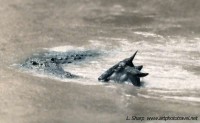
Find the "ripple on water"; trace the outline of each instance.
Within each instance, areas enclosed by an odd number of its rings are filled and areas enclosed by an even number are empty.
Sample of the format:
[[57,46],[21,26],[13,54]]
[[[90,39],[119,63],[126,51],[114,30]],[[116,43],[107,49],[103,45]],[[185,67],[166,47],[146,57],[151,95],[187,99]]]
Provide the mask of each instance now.
[[[144,37],[144,40],[134,41],[134,42],[127,39],[121,38],[105,37],[101,37],[94,39],[88,40],[89,44],[82,46],[83,47],[70,46],[54,47],[47,50],[54,51],[65,52],[69,50],[83,50],[90,49],[101,50],[103,53],[103,55],[95,59],[84,61],[84,64],[72,64],[64,67],[69,71],[83,77],[79,79],[63,79],[60,81],[69,82],[74,82],[86,85],[96,85],[103,84],[96,81],[99,75],[114,64],[133,54],[136,50],[140,50],[139,51],[134,61],[135,65],[144,65],[144,71],[150,73],[150,74],[142,80],[145,82],[144,87],[147,89],[145,94],[140,93],[140,95],[147,98],[148,97],[152,98],[155,97],[166,99],[170,99],[171,98],[179,100],[187,100],[191,101],[200,102],[200,95],[196,94],[196,93],[191,96],[193,92],[200,89],[200,84],[199,82],[200,78],[199,74],[194,72],[199,69],[200,63],[200,57],[196,57],[200,55],[200,38],[188,39],[184,37],[165,37],[153,33],[143,32],[135,32],[135,35],[140,35]],[[153,42],[147,39],[149,36],[154,38]]]

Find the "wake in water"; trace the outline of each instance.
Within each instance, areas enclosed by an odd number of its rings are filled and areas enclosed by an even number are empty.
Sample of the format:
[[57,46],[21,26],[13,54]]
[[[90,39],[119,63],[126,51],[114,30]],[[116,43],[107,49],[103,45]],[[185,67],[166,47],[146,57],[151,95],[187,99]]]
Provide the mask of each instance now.
[[100,75],[114,64],[123,59],[131,55],[135,50],[139,49],[139,54],[134,61],[134,64],[138,65],[138,63],[145,65],[145,70],[151,74],[143,79],[145,89],[140,89],[138,96],[149,98],[166,99],[171,98],[181,100],[191,100],[196,102],[200,100],[198,92],[200,88],[199,77],[199,72],[192,68],[200,65],[199,52],[200,47],[199,38],[190,39],[182,37],[165,37],[156,34],[144,32],[135,32],[135,35],[143,36],[143,40],[132,42],[127,39],[119,38],[114,38],[100,37],[94,40],[88,40],[89,44],[81,47],[71,46],[54,47],[46,50],[50,52],[58,52],[62,53],[75,49],[81,51],[85,51],[89,49],[96,51],[100,49],[101,55],[90,60],[86,60],[82,62],[74,64],[66,65],[63,64],[63,71],[67,71],[70,70],[70,73],[76,73],[77,76],[81,76],[81,78],[75,79],[61,79],[53,77],[55,79],[66,82],[73,82],[82,84],[87,85],[97,85],[102,84],[97,79]]
[[[70,66],[74,72],[79,70],[79,74],[92,79],[86,80],[81,80],[82,83],[99,83],[95,80],[99,75],[118,61],[127,57],[132,54],[135,50],[139,49],[140,51],[134,62],[135,65],[142,64],[145,66],[145,70],[151,74],[143,79],[144,83],[145,91],[141,89],[138,96],[141,96],[146,98],[167,99],[185,100],[197,102],[200,102],[200,96],[198,92],[200,88],[199,77],[199,72],[192,68],[198,68],[200,61],[199,56],[200,50],[199,52],[200,47],[199,38],[195,38],[191,39],[183,37],[168,37],[170,36],[165,37],[155,34],[146,33],[140,32],[136,32],[136,35],[144,36],[144,40],[132,42],[126,39],[116,38],[109,38],[101,37],[95,40],[88,41],[91,42],[90,46],[86,46],[85,48],[89,48],[94,47],[103,51],[106,57],[100,57],[86,65],[74,66]],[[153,41],[148,39],[153,37]]]

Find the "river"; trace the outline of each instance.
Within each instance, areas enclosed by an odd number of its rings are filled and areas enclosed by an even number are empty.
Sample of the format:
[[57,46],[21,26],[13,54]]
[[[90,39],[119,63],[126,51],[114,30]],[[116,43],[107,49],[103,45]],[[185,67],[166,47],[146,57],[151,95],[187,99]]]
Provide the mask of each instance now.
[[[65,123],[80,122],[84,123],[103,122],[113,123],[132,122],[136,122],[133,120],[126,120],[127,116],[157,117],[164,116],[200,116],[200,45],[200,18],[199,1],[175,0],[162,1],[160,0],[67,0],[16,0],[10,1],[4,0],[0,0],[0,57],[1,61],[0,66],[0,122],[5,123]],[[58,51],[60,52],[72,50],[97,50],[101,52],[101,56],[76,64],[66,65],[65,70],[83,77],[79,79],[62,79],[20,70],[13,66],[22,62],[33,54],[44,51],[45,50]],[[105,83],[101,83],[97,79],[105,70],[123,59],[131,56],[137,50],[139,51],[134,60],[134,64],[139,65],[144,65],[143,71],[150,74],[142,80],[143,86],[139,88],[129,84]],[[141,122],[166,122],[165,120],[157,121],[149,121],[145,120]],[[177,122],[171,120],[167,122]],[[179,122],[189,122],[181,120]],[[195,120],[194,122],[199,122],[199,120]]]

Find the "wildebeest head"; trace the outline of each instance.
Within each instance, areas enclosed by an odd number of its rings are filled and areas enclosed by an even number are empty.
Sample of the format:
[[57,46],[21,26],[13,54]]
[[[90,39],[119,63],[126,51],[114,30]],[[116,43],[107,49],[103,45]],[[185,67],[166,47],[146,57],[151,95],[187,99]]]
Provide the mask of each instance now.
[[106,82],[110,80],[113,80],[117,82],[122,82],[120,83],[127,81],[131,82],[133,85],[140,86],[140,77],[144,77],[148,75],[148,73],[143,73],[139,71],[143,68],[142,64],[141,66],[136,66],[133,64],[133,60],[135,57],[137,53],[137,50],[131,57],[127,58],[122,61],[121,61],[110,68],[101,75],[98,79],[100,81],[106,81]]

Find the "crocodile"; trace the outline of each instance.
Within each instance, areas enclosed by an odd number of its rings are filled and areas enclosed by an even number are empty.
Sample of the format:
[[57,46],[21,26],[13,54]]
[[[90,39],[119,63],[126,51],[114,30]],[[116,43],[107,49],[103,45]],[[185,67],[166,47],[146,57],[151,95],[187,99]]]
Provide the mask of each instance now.
[[21,65],[22,67],[27,69],[30,70],[35,71],[38,73],[43,73],[48,75],[57,77],[62,78],[78,78],[79,76],[64,70],[63,66],[69,64],[73,63],[77,63],[78,61],[82,61],[89,57],[95,57],[99,55],[100,53],[96,51],[90,50],[86,51],[70,51],[64,52],[48,51],[37,54],[35,54],[32,56],[26,59]]
[[147,76],[148,74],[149,73],[145,73],[141,72],[141,70],[143,67],[142,65],[138,66],[135,66],[132,61],[133,61],[133,60],[137,53],[137,51],[129,58],[127,58],[119,62],[110,68],[101,75],[98,79],[100,81],[107,82],[111,80],[113,80],[115,82],[120,83],[129,82],[133,84],[135,86],[141,86],[140,78],[143,77]]

